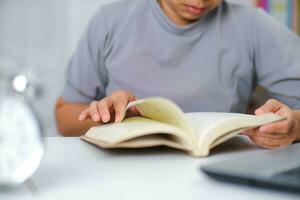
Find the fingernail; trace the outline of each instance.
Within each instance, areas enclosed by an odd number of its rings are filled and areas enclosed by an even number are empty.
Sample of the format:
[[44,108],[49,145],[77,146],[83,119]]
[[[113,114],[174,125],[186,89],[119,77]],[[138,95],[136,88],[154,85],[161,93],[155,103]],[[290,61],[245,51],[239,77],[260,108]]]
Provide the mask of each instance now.
[[107,115],[105,113],[104,115],[103,113],[102,118],[104,122],[108,122],[109,120]]
[[82,121],[83,120],[83,116],[81,114],[78,118],[79,121]]

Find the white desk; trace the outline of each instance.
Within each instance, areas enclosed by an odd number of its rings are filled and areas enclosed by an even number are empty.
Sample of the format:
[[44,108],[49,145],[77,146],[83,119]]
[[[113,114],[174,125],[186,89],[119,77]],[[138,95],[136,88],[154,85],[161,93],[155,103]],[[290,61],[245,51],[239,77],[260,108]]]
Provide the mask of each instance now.
[[181,200],[186,199],[190,200],[195,199],[218,199],[222,200],[226,199],[263,200],[277,200],[300,199],[299,195],[276,191],[218,182],[207,177],[203,174],[199,172],[199,166],[209,162],[224,159],[238,155],[246,151],[265,151],[255,147],[243,138],[235,138],[216,148],[209,158],[194,158],[178,151],[166,148],[143,149],[133,150],[102,150],[77,138],[46,138],[47,150],[43,161],[40,167],[30,181],[14,190],[7,192],[0,191],[0,199],[6,200],[15,199],[47,199],[51,200],[60,199],[64,200],[85,199],[110,199],[147,200],[162,199]]

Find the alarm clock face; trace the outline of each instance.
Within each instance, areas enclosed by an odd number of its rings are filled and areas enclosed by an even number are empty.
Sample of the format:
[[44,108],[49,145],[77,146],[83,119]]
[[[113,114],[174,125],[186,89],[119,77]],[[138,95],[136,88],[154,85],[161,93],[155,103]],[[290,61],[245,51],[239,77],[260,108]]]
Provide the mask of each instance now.
[[28,104],[16,98],[5,98],[0,100],[0,185],[9,186],[17,185],[23,182],[32,175],[39,165],[43,154],[43,143],[41,133],[41,127],[34,113]]

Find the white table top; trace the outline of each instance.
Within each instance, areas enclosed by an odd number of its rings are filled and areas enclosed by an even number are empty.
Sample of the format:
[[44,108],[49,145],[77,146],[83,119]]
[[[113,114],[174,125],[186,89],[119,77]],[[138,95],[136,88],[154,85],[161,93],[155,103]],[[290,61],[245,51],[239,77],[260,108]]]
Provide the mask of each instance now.
[[11,199],[47,199],[51,200],[60,199],[64,200],[85,199],[126,199],[130,200],[177,199],[198,199],[235,199],[254,200],[299,199],[299,195],[295,194],[240,185],[231,184],[215,181],[199,171],[199,167],[204,164],[210,162],[236,156],[246,151],[266,151],[256,147],[243,137],[234,138],[218,147],[214,150],[212,155],[207,158],[194,158],[181,152],[167,148],[158,148],[131,150],[102,150],[77,138],[68,138],[55,137],[51,138],[45,138],[46,142],[46,152],[41,166],[31,179],[25,184],[13,190],[4,192],[0,190],[0,199],[10,200]]

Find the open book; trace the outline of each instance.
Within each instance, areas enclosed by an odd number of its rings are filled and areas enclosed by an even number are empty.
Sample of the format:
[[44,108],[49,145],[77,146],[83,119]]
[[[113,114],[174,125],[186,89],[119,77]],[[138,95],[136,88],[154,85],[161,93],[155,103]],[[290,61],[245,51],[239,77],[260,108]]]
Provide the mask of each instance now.
[[232,113],[214,113],[206,112],[188,113],[184,114],[180,108],[176,104],[169,100],[159,97],[155,97],[131,102],[127,107],[127,109],[133,106],[137,108],[142,117],[136,117],[128,118],[119,123],[114,123],[96,126],[92,128],[84,135],[80,138],[103,148],[134,148],[158,146],[163,145],[185,151],[194,156],[208,156],[210,149],[223,142],[235,136],[243,130],[278,121],[283,120],[280,116],[270,113],[258,116]]

